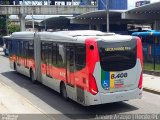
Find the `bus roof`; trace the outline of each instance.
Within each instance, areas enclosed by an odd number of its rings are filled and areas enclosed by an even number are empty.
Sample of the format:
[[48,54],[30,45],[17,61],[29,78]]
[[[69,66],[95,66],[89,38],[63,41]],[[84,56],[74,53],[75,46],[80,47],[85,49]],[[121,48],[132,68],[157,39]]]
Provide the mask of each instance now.
[[66,31],[50,32],[36,32],[38,33],[32,32],[16,32],[12,34],[13,39],[14,38],[21,39],[19,38],[28,39],[32,39],[34,38],[34,34],[38,34],[41,39],[45,41],[56,41],[67,42],[65,41],[71,42],[75,42],[80,41],[78,42],[83,42],[88,38],[95,38],[97,40],[111,41],[115,42],[120,41],[124,41],[131,40],[132,38],[131,36],[127,35],[120,35],[113,33],[105,33],[100,31],[92,30],[76,30],[74,31]]
[[16,32],[12,33],[11,37],[13,38],[22,39],[22,38],[25,39],[33,39],[34,37],[35,32],[29,32],[31,31],[27,32],[29,31],[25,32],[27,31],[23,32]]
[[4,39],[12,37],[10,36],[3,36]]
[[105,33],[100,31],[92,30],[77,30],[75,31],[58,31],[57,33],[65,34],[73,37],[80,36],[106,36],[109,35],[107,36],[111,35],[115,35],[115,33]]
[[100,31],[90,30],[78,30],[74,31],[66,31],[50,32],[41,32],[39,33],[41,38],[51,41],[55,40],[58,41],[58,39],[65,42],[66,41],[70,41],[74,42],[75,40],[75,42],[80,41],[78,42],[83,42],[87,39],[89,38],[93,38],[98,41],[99,40],[110,41],[110,42],[114,41],[112,42],[123,41],[127,41],[132,39],[132,37],[128,35],[120,35],[113,33],[105,33]]
[[142,32],[135,32],[131,34],[134,36],[160,36],[160,31],[152,30],[148,30],[150,31]]

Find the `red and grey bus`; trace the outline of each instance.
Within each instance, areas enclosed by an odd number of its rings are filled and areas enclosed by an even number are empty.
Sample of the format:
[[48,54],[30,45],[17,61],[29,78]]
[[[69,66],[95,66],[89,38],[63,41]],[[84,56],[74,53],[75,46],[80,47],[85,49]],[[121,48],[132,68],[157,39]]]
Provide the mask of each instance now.
[[65,99],[69,98],[81,104],[86,106],[100,104],[123,101],[133,99],[142,98],[142,71],[143,63],[142,46],[140,38],[133,36],[118,35],[113,33],[104,33],[99,31],[83,30],[79,31],[70,31],[48,32],[17,32],[12,34],[11,37],[12,41],[9,53],[10,65],[16,71],[29,77],[34,82],[38,81],[60,93]]

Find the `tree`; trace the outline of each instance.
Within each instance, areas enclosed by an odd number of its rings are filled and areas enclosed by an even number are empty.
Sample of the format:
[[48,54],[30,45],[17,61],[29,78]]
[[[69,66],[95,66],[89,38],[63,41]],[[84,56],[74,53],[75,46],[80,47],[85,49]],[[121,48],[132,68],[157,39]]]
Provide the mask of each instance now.
[[0,36],[3,36],[7,34],[6,27],[6,15],[0,15]]
[[20,25],[12,22],[7,22],[9,23],[8,26],[8,31],[10,35],[11,33],[20,31]]

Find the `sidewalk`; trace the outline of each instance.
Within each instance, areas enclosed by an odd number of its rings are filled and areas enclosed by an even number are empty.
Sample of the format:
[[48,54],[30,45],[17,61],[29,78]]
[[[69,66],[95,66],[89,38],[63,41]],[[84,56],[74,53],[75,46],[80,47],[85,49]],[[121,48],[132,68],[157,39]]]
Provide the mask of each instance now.
[[35,106],[30,102],[24,98],[24,97],[17,93],[11,88],[7,86],[3,83],[0,82],[0,92],[1,90],[0,95],[0,113],[3,114],[12,114],[16,113],[23,114],[43,114],[42,110],[41,110]]
[[157,94],[159,94],[160,96],[160,77],[152,75],[144,74],[143,77],[143,90],[146,91],[151,92]]

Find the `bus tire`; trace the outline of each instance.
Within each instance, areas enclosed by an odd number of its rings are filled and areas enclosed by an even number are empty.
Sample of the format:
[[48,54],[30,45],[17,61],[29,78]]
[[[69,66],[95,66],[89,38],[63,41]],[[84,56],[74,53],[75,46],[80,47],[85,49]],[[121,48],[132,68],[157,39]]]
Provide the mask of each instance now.
[[65,84],[63,83],[65,82],[61,82],[60,87],[60,93],[65,100],[68,100],[68,97]]
[[17,71],[16,63],[14,61],[14,70]]
[[33,84],[34,83],[35,85],[36,81],[34,77],[34,74],[31,68],[30,71],[30,78]]

